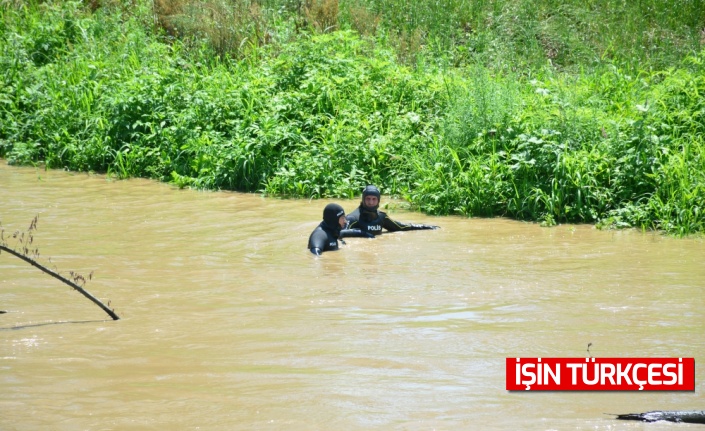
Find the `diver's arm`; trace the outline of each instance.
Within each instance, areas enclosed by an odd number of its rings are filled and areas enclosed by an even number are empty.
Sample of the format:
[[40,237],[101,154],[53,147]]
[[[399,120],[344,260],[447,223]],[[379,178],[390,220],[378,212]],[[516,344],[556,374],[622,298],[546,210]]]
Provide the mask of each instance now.
[[324,231],[319,228],[317,228],[311,235],[309,239],[308,246],[311,253],[315,255],[320,256],[325,249],[326,244],[328,239],[327,235]]
[[400,231],[425,230],[434,230],[439,228],[439,226],[431,225],[409,223],[405,223],[396,221],[392,219],[385,215],[383,225],[384,228],[391,232]]
[[362,230],[358,228],[352,228],[354,229],[347,228],[349,229],[344,229],[340,231],[339,238],[361,237],[368,238],[374,238],[375,236],[368,232]]

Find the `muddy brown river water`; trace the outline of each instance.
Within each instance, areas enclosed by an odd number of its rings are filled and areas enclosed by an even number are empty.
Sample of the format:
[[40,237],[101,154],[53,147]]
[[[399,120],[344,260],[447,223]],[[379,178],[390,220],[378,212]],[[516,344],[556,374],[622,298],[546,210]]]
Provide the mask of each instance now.
[[[700,429],[704,426],[662,423],[648,425],[614,420],[608,413],[705,409],[705,240],[676,239],[641,231],[600,231],[589,225],[562,225],[551,228],[509,220],[429,216],[392,207],[387,211],[396,220],[439,224],[440,230],[387,234],[372,240],[353,238],[340,250],[316,258],[304,248],[327,200],[276,200],[249,194],[184,190],[146,180],[113,181],[104,176],[12,167],[0,160],[0,221],[6,233],[26,229],[35,215],[40,215],[35,241],[43,263],[62,272],[94,273],[85,288],[110,304],[123,319],[113,322],[102,310],[65,285],[5,252],[0,255],[0,311],[0,371],[0,430],[669,430]],[[588,343],[593,357],[695,357],[695,392],[509,392],[505,390],[505,357],[584,357]],[[357,202],[341,201],[349,212]]]

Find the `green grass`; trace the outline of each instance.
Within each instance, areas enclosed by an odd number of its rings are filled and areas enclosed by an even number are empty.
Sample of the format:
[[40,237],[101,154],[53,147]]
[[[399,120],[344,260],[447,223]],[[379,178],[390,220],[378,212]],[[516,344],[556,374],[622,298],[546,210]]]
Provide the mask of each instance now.
[[153,25],[151,4],[137,2],[129,9],[106,1],[93,12],[77,2],[2,3],[0,11],[0,65],[6,72],[0,80],[0,156],[15,164],[45,163],[48,168],[105,172],[119,178],[148,177],[186,187],[255,191],[270,195],[313,198],[354,197],[366,183],[379,184],[385,193],[402,196],[426,213],[510,217],[552,224],[564,222],[592,222],[603,228],[639,227],[683,235],[704,232],[705,173],[705,55],[701,40],[705,15],[702,1],[681,1],[677,8],[664,1],[465,1],[416,2],[359,0],[339,4],[333,0],[294,2],[160,2],[158,26]]

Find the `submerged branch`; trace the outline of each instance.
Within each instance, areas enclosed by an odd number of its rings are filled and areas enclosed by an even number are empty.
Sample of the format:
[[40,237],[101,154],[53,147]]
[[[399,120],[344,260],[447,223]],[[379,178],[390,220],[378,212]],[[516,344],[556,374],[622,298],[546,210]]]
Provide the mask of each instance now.
[[101,308],[114,320],[119,320],[119,316],[111,309],[106,305],[83,288],[70,280],[65,278],[59,274],[45,267],[34,260],[24,255],[23,255],[4,245],[0,244],[0,250],[3,250],[19,258],[36,267],[55,278],[63,282],[79,292]]
[[623,420],[633,420],[647,422],[666,421],[675,422],[690,423],[705,424],[705,411],[650,411],[652,412],[625,414],[618,414],[616,419]]

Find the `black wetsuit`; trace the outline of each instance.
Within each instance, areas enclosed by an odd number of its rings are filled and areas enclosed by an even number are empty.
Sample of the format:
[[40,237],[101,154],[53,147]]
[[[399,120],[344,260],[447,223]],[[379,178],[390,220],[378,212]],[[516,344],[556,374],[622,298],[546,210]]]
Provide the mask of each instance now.
[[[309,238],[308,249],[315,254],[319,254],[324,251],[328,251],[339,250],[338,240],[342,240],[342,238],[355,237],[361,237],[372,238],[374,235],[368,233],[360,229],[330,229],[324,220],[319,225],[312,233]],[[319,252],[315,252],[317,248]]]
[[375,235],[381,235],[383,228],[390,232],[433,229],[437,229],[439,227],[430,225],[418,224],[412,224],[395,221],[388,217],[386,213],[382,211],[365,209],[362,204],[347,216],[348,224],[348,228],[353,229],[358,229],[363,232]]
[[[330,228],[326,222],[322,221],[314,230],[309,237],[308,248],[315,254],[320,254],[320,252],[338,250],[339,247],[338,242],[339,235],[341,230],[339,226],[337,228]],[[318,248],[319,253],[314,252]]]
[[337,204],[331,203],[326,206],[323,212],[323,220],[314,230],[309,237],[308,248],[313,254],[318,255],[325,251],[331,251],[338,250],[338,240],[344,237],[371,237],[373,236],[358,229],[341,229],[338,219],[345,215],[343,208]]

